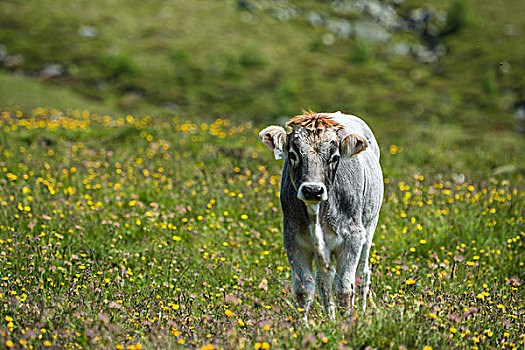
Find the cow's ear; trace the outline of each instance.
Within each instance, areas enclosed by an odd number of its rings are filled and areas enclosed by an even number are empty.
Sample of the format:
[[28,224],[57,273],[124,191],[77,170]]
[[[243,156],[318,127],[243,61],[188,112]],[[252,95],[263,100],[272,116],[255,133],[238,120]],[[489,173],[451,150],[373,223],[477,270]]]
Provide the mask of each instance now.
[[262,143],[266,145],[269,148],[274,151],[275,157],[277,159],[284,159],[285,155],[284,151],[286,142],[286,132],[282,127],[278,126],[269,126],[261,131],[259,134],[259,137]]
[[368,146],[367,140],[360,136],[355,134],[347,134],[341,141],[340,148],[340,152],[342,157],[353,157],[365,150]]

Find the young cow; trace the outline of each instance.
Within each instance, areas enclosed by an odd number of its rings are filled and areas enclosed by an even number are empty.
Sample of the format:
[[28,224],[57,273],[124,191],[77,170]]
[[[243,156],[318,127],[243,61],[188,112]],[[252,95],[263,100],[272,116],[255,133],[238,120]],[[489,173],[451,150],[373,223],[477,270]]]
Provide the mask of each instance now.
[[[294,296],[298,307],[304,310],[305,317],[314,298],[316,284],[325,309],[331,319],[335,319],[335,303],[332,289],[334,283],[341,306],[348,312],[352,310],[356,285],[356,271],[361,280],[363,296],[363,309],[366,309],[366,299],[370,285],[369,252],[377,223],[383,196],[383,178],[379,162],[380,150],[372,132],[365,122],[357,117],[340,113],[316,113],[310,112],[294,117],[286,125],[292,129],[288,134],[281,126],[269,126],[259,133],[260,141],[274,151],[276,159],[285,159],[281,177],[281,204],[284,216],[284,244],[292,272]],[[312,263],[315,259],[315,281],[312,272]]]

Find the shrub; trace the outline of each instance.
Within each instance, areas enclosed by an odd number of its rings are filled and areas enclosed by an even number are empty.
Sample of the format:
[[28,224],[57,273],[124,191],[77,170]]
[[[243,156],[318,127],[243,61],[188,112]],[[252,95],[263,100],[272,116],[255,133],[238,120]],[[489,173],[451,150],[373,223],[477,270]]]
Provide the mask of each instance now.
[[472,19],[471,8],[470,4],[468,0],[454,0],[451,4],[447,11],[447,22],[442,32],[441,31],[441,36],[445,36],[459,32],[472,23]]

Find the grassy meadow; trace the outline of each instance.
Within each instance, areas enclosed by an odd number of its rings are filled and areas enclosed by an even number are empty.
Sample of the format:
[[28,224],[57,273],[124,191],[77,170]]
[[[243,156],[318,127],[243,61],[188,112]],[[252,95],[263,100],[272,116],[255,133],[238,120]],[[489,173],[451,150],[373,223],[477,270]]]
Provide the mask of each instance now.
[[[259,1],[103,0],[80,1],[37,0],[0,2],[0,41],[10,59],[0,56],[0,348],[143,349],[177,348],[214,349],[523,349],[525,340],[525,248],[525,138],[516,131],[515,107],[525,96],[522,1],[401,1],[397,13],[407,17],[413,9],[435,7],[449,16],[438,37],[448,52],[435,62],[422,62],[411,56],[392,55],[385,44],[327,35],[326,28],[309,25],[300,15],[289,20],[275,19],[274,13],[317,13],[340,19],[354,19],[355,14],[340,15],[331,1]],[[355,318],[328,321],[317,299],[310,312],[308,325],[301,324],[293,303],[290,272],[282,242],[282,216],[278,197],[281,163],[257,140],[260,129],[299,113],[301,108],[352,113],[363,117],[374,130],[382,151],[381,162],[385,178],[385,197],[370,259],[372,271],[371,304],[366,313],[356,309]],[[392,34],[394,41],[418,42],[418,36],[409,31]],[[44,68],[57,63],[64,71],[50,80]],[[253,3],[254,9],[239,9],[239,3]]]
[[369,346],[380,348],[521,348],[525,334],[523,319],[524,301],[522,290],[525,234],[523,174],[500,167],[497,174],[486,169],[511,161],[524,162],[523,144],[489,138],[466,150],[462,148],[463,138],[454,139],[454,130],[439,130],[448,137],[429,141],[427,128],[400,139],[379,128],[378,137],[382,141],[386,196],[372,251],[372,306],[367,314],[357,313],[357,319],[328,322],[317,302],[313,308],[308,329],[296,321],[291,294],[291,277],[281,239],[281,217],[278,200],[280,163],[256,140],[258,130],[251,122],[235,123],[223,118],[207,123],[170,119],[101,116],[78,110],[60,111],[41,108],[28,115],[13,111],[3,113],[0,120],[2,145],[0,163],[2,173],[0,198],[2,342],[6,347],[139,348],[191,347],[196,348],[359,348]]

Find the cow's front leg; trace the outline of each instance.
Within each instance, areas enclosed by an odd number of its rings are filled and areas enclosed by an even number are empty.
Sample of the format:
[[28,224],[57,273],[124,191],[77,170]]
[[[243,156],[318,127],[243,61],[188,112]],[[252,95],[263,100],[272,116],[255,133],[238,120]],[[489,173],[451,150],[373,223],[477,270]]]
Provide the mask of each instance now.
[[339,301],[346,315],[351,315],[353,310],[354,300],[356,289],[356,272],[361,252],[364,233],[364,228],[354,230],[347,235],[338,253],[337,258],[336,288]]
[[289,261],[291,268],[293,284],[293,293],[296,305],[297,311],[301,314],[304,321],[307,321],[307,315],[311,304],[315,296],[315,283],[312,271],[313,253],[300,249],[292,249],[291,251],[287,251]]
[[333,284],[334,278],[336,271],[334,266],[330,262],[327,267],[324,260],[316,255],[316,283],[319,293],[322,302],[325,310],[331,320],[335,320],[335,302],[333,292]]

